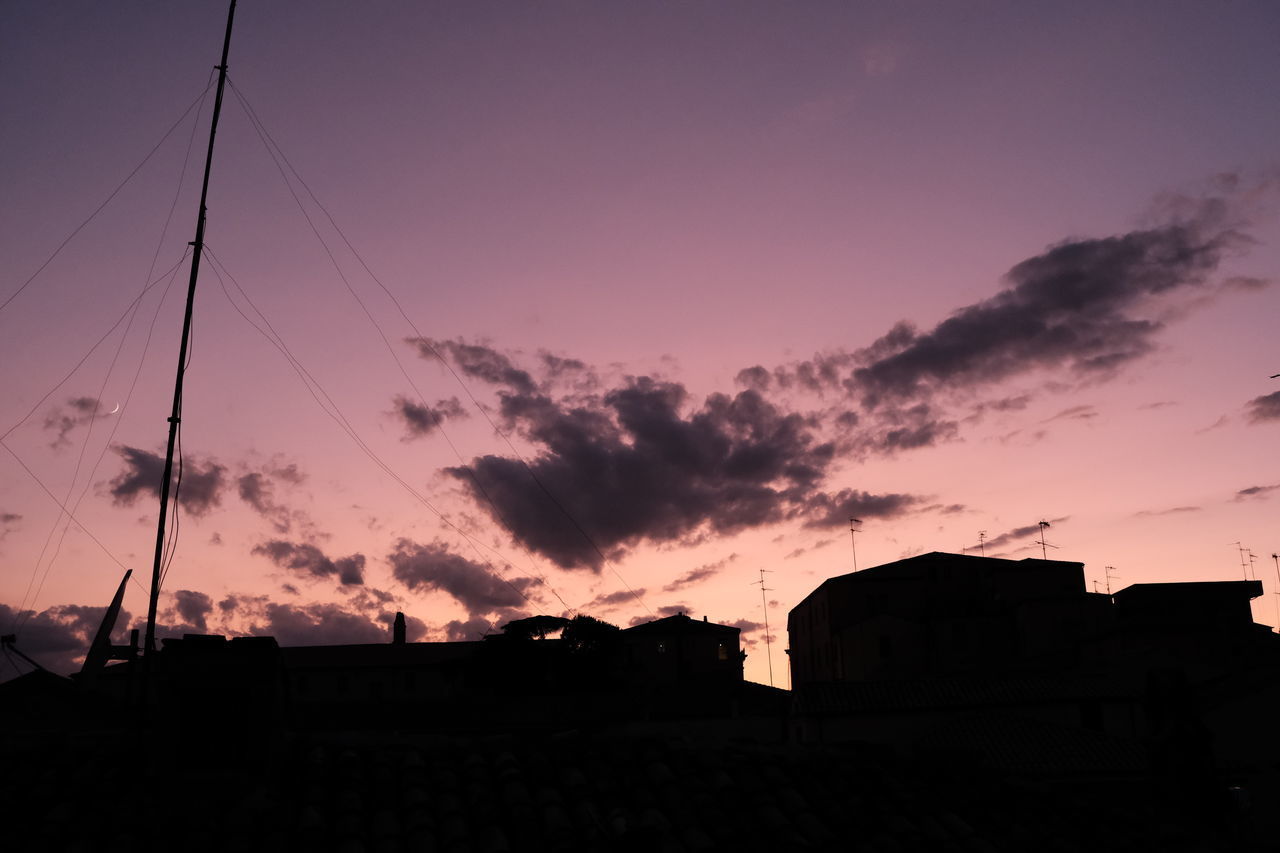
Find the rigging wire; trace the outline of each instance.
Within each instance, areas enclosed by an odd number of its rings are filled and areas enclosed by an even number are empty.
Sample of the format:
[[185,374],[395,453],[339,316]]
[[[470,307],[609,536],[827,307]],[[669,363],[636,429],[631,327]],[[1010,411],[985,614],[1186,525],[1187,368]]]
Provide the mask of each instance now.
[[[394,294],[370,268],[339,226],[330,212],[319,200],[292,164],[261,121],[247,98],[232,79],[228,78],[232,91],[262,139],[279,170],[283,173],[276,152],[315,205],[325,216],[332,227],[364,270],[392,302],[401,316],[415,332],[419,341],[450,373],[496,434],[500,436],[536,485],[585,540],[624,587],[652,615],[656,615],[636,590],[630,586],[588,533],[538,476],[504,430],[500,429],[450,363],[428,341],[410,317]],[[472,470],[461,458],[459,453],[459,460],[471,476],[485,499],[508,530],[512,530]],[[376,328],[377,323],[339,268],[339,276]],[[378,331],[408,381],[424,404],[421,393],[408,375],[379,327]],[[324,241],[285,177],[286,185],[317,238]],[[437,426],[452,448],[454,444],[447,437],[437,418]],[[337,270],[337,264],[326,244],[324,249]],[[574,612],[557,593],[556,596],[569,611]]]
[[66,374],[43,396],[37,401],[25,415],[0,435],[0,440],[5,439],[33,416],[35,412],[75,374],[84,363],[120,325],[133,309],[134,305],[140,301],[153,288],[161,282],[183,263],[189,253],[185,252],[176,264],[166,270],[158,277],[145,285],[139,293],[126,307],[124,311],[100,338],[95,342]]
[[[196,110],[171,204],[160,232],[144,281],[149,281],[154,273],[186,179],[197,129],[214,75],[212,70]],[[57,544],[29,603],[33,609],[47,579],[60,554],[71,526],[70,517],[62,525],[63,517],[60,512],[51,527],[36,563],[37,572],[50,543],[60,524],[62,528]],[[123,414],[130,402],[149,349],[158,316],[180,268],[175,266],[158,303],[126,398],[118,411]],[[142,304],[140,299],[134,304],[127,323],[98,390],[96,398],[100,402],[116,366]],[[90,470],[83,489],[71,506],[76,511],[86,495],[119,427],[121,418],[117,418],[113,423],[107,439]],[[96,408],[81,445],[75,468],[63,503],[69,502],[78,481],[85,453],[89,445],[97,415]],[[25,595],[22,608],[28,604]]]
[[[50,499],[72,518],[84,533],[90,537],[108,557],[122,569],[129,570],[79,519],[75,517],[67,507],[59,502],[57,497],[53,493],[12,448],[1,438],[0,444],[42,489]],[[135,584],[145,591],[147,590],[135,580]]]
[[[19,463],[64,513],[89,535],[119,567],[127,569],[75,516],[74,511],[67,508],[64,501],[60,501],[5,441],[13,432],[29,420],[36,411],[72,377],[89,358],[115,331],[135,309],[153,288],[168,277],[171,285],[172,277],[181,266],[189,253],[187,248],[178,262],[165,271],[158,277],[145,284],[141,290],[106,332],[94,343],[68,372],[29,410],[27,414],[0,436],[0,443]],[[23,596],[20,610],[26,607],[40,570],[40,564],[45,553],[43,548]],[[135,373],[135,385],[138,378]],[[45,577],[49,573],[46,567]],[[134,583],[139,584],[135,578]]]
[[200,94],[184,111],[146,155],[97,208],[68,235],[30,277],[0,304],[0,313],[21,294],[53,261],[62,251],[114,198],[138,173],[161,147],[168,138],[182,123],[190,112],[202,103],[210,87],[211,81]]
[[[240,316],[270,342],[284,356],[318,405],[348,436],[371,461],[439,519],[471,545],[477,556],[497,577],[513,589],[527,602],[532,603],[527,594],[507,578],[479,549],[483,545],[454,522],[427,498],[415,489],[397,473],[366,443],[329,394],[304,365],[297,359],[266,316],[256,305],[210,247],[206,244],[205,251],[212,262],[211,267],[227,299]],[[265,330],[244,313],[225,287],[224,274],[265,325]]]
[[[343,271],[332,250],[294,189],[289,177],[290,172],[319,209],[323,211],[331,224],[354,255],[354,249],[348,240],[270,135],[247,100],[230,79],[233,92],[272,160],[296,206],[321,246],[335,272],[377,333],[397,367],[424,407],[433,417],[435,426],[503,527],[510,530],[511,526],[465,459],[444,427],[442,419],[428,405],[424,395],[407,370],[382,327]],[[529,561],[531,572],[559,601],[567,612],[575,612],[543,574],[536,570],[531,552],[522,543],[518,543]],[[361,264],[370,275],[367,265],[361,260]],[[288,166],[287,173],[281,162]]]

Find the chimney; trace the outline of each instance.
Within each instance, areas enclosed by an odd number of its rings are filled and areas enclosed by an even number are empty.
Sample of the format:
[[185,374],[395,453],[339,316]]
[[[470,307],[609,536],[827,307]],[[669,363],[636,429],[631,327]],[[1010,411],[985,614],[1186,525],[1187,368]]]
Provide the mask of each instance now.
[[396,612],[393,628],[393,644],[402,645],[406,643],[406,623],[404,614],[401,612]]

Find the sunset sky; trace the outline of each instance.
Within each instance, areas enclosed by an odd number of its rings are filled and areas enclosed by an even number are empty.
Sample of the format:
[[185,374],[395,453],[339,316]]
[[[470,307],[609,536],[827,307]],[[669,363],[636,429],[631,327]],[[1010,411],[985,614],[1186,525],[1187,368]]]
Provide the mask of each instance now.
[[[1083,562],[1090,589],[1157,581],[1263,579],[1254,618],[1274,626],[1280,525],[1280,289],[1277,3],[955,3],[242,2],[236,12],[185,396],[180,525],[161,600],[162,634],[272,633],[285,643],[384,641],[395,610],[408,614],[411,639],[471,639],[523,613],[583,611],[622,626],[678,611],[743,627],[749,679],[768,682],[759,569],[765,569],[775,684],[786,686],[785,613],[825,578],[853,570],[849,517],[862,519],[856,558],[861,568],[924,552],[974,550],[1018,559],[1041,556],[1038,521],[1048,521],[1049,557]],[[0,5],[0,434],[0,630],[55,670],[73,667],[127,567],[129,626],[145,618],[160,476],[194,221],[227,4],[18,1]]]

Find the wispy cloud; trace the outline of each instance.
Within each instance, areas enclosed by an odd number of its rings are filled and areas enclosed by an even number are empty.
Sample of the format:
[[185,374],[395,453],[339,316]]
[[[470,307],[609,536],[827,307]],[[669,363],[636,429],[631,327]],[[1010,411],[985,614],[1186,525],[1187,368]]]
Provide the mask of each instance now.
[[[109,492],[116,504],[133,505],[140,496],[149,495],[159,499],[164,469],[164,457],[158,454],[125,445],[112,447],[125,463],[125,470],[109,482]],[[225,482],[226,467],[211,459],[202,460],[194,456],[184,456],[182,461],[180,487],[176,489],[178,504],[193,516],[203,516],[220,504]],[[178,483],[178,466],[175,464],[171,477],[171,496]]]
[[1272,485],[1247,487],[1238,491],[1232,499],[1236,502],[1242,502],[1248,500],[1264,500],[1269,498],[1273,492],[1280,489],[1280,484],[1274,484]]

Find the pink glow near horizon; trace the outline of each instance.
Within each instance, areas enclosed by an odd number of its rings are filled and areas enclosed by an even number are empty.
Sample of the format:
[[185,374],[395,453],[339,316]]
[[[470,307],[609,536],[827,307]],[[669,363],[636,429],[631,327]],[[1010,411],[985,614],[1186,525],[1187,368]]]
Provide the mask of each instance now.
[[[861,4],[594,7],[565,4],[408,4],[352,12],[290,2],[239,6],[230,75],[291,162],[424,335],[485,344],[542,380],[540,351],[585,362],[597,384],[556,385],[559,403],[599,411],[604,395],[644,376],[683,385],[686,423],[712,394],[738,394],[744,367],[778,368],[871,345],[904,319],[922,333],[1011,286],[1004,273],[1054,245],[1161,227],[1182,216],[1169,194],[1227,197],[1250,240],[1227,245],[1201,283],[1131,305],[1124,317],[1158,324],[1113,371],[1071,372],[1062,360],[1006,364],[997,375],[955,374],[916,399],[944,429],[918,447],[887,448],[884,413],[839,389],[769,388],[763,396],[781,412],[809,416],[812,442],[836,440],[840,450],[808,492],[911,496],[900,511],[866,516],[857,551],[863,567],[930,550],[955,551],[1050,518],[1053,557],[1084,562],[1090,585],[1111,564],[1127,583],[1240,578],[1236,541],[1253,550],[1268,594],[1254,603],[1257,621],[1274,624],[1280,411],[1249,405],[1280,390],[1277,311],[1276,113],[1267,97],[1280,70],[1270,37],[1278,22],[1274,9],[1170,10],[1163,4],[981,11]],[[571,606],[622,624],[677,606],[720,622],[763,622],[756,570],[767,567],[776,681],[785,681],[785,613],[824,578],[852,569],[848,528],[815,528],[794,502],[767,519],[708,527],[724,507],[681,515],[682,531],[654,508],[654,526],[609,542],[614,559],[599,572],[560,569],[544,552],[522,550],[445,468],[512,453],[466,398],[471,391],[497,418],[497,387],[471,377],[465,389],[403,342],[414,333],[315,210],[316,222],[428,404],[457,396],[470,415],[445,422],[457,455],[439,433],[409,441],[393,400],[415,393],[320,248],[235,97],[229,92],[215,155],[208,244],[370,446],[405,481],[476,540],[471,545],[366,458],[316,404],[287,362],[231,307],[209,261],[201,278],[182,439],[190,462],[221,464],[225,485],[205,515],[185,515],[163,607],[181,625],[179,589],[210,596],[209,631],[304,630],[309,618],[360,640],[378,616],[401,608],[441,639],[449,622],[499,622],[514,610],[562,610],[541,577]],[[122,411],[87,422],[68,401],[100,396],[105,410],[125,400],[162,284],[143,305],[101,394],[118,333],[43,404],[38,402],[126,308],[148,272],[193,126],[186,122],[121,194],[0,316],[1,431],[34,413],[4,440],[59,498],[88,489],[76,517],[137,576],[124,608],[144,616],[156,501],[113,502],[108,492],[124,463],[104,442],[156,452],[164,438],[185,270],[164,303],[134,397]],[[5,128],[0,300],[7,298],[129,171],[204,87],[221,38],[222,2],[145,11],[11,3],[0,30]],[[122,570],[74,525],[63,535],[57,508],[8,453],[0,456],[0,604],[72,622],[70,605],[105,606]],[[411,586],[392,574],[401,540],[488,564],[534,601],[486,610],[441,579]],[[290,568],[262,548],[271,539],[312,546],[332,561],[363,555],[364,584],[342,586],[328,569]],[[208,107],[156,270],[175,264],[190,234]],[[762,630],[747,626],[749,678],[767,680]],[[998,548],[1012,558],[1040,555],[1033,534]],[[269,488],[254,501],[240,495],[240,478],[258,473]],[[520,452],[536,461],[547,445],[516,435]],[[858,411],[861,427],[839,427],[835,414]]]

